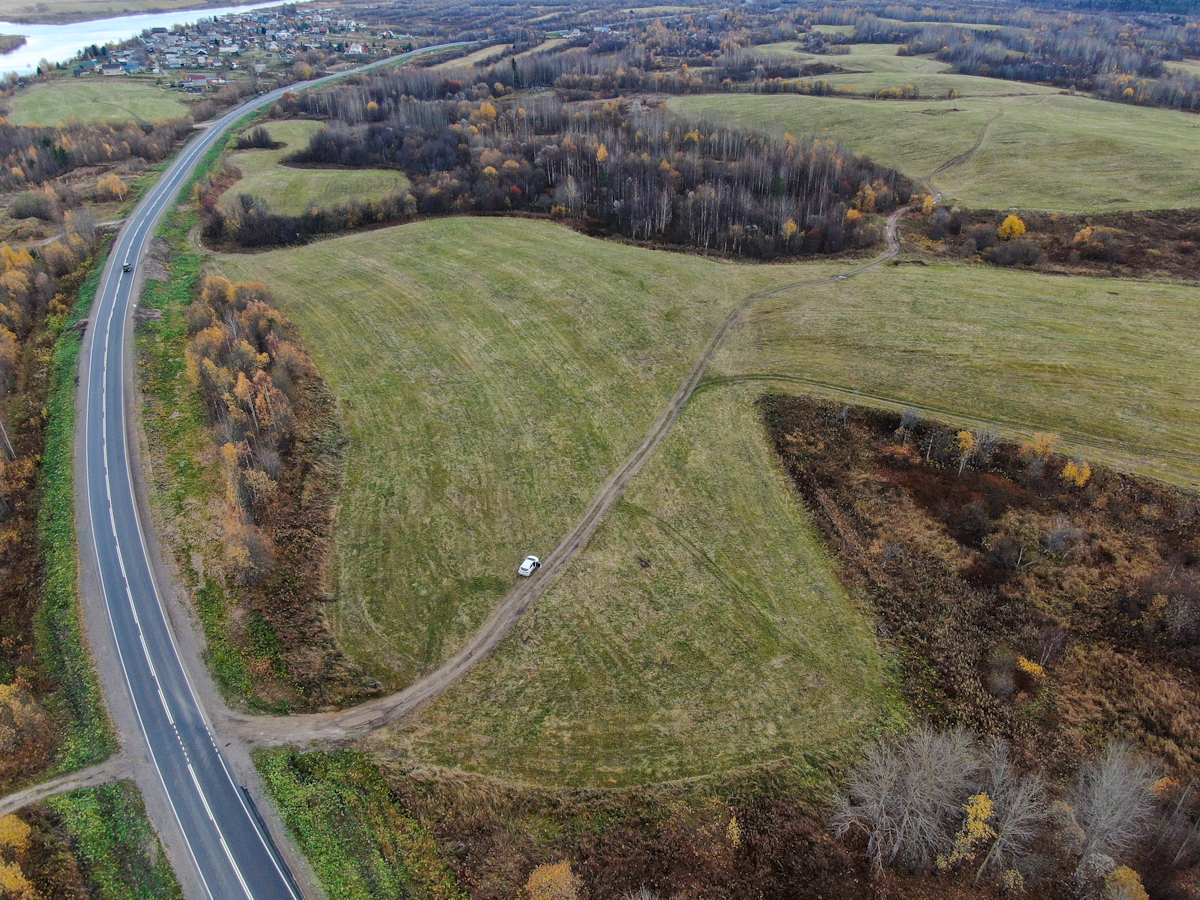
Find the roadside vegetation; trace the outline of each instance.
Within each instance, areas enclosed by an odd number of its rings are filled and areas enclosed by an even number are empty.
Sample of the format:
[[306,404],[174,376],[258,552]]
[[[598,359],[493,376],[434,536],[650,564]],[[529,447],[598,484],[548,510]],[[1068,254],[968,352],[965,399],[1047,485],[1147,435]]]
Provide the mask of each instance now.
[[255,761],[268,793],[329,896],[354,900],[372,900],[383,897],[410,897],[414,900],[465,900],[465,895],[428,828],[414,819],[394,797],[383,773],[367,754],[355,750],[301,754],[291,749],[259,753]]

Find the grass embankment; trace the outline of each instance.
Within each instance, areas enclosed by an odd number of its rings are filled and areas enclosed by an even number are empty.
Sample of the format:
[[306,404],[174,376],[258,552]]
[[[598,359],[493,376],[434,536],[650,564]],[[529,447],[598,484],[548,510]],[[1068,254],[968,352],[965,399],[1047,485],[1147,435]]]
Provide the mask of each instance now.
[[407,187],[408,180],[403,173],[394,170],[293,168],[280,164],[283,158],[307,146],[309,136],[322,126],[320,122],[305,120],[290,120],[281,122],[255,122],[254,126],[261,125],[267,129],[274,141],[285,143],[283,147],[273,150],[258,149],[232,152],[228,159],[241,170],[243,177],[221,196],[220,207],[227,211],[237,205],[239,194],[249,194],[266,200],[273,211],[286,215],[297,215],[314,206],[320,208],[358,197],[372,199],[401,191]]
[[11,112],[8,119],[11,123],[21,125],[55,126],[62,123],[79,122],[151,121],[181,118],[189,113],[189,105],[181,100],[178,93],[144,80],[128,78],[96,78],[59,78],[32,86],[17,93],[10,102]]
[[271,799],[330,897],[348,900],[370,900],[381,897],[410,897],[416,900],[459,900],[464,897],[430,833],[405,811],[391,792],[382,772],[360,751],[300,753],[289,749],[256,754],[256,763]]
[[405,683],[440,662],[472,635],[516,579],[516,565],[525,554],[550,550],[587,506],[605,478],[648,431],[727,309],[759,286],[828,273],[829,266],[748,266],[649,251],[586,238],[550,223],[505,219],[446,219],[351,236],[292,250],[220,259],[229,276],[269,282],[342,405],[350,446],[336,535],[339,602],[329,610],[344,650],[392,685]]
[[883,717],[896,714],[866,615],[847,595],[815,537],[810,517],[780,472],[760,425],[752,391],[735,388],[698,397],[581,555],[495,655],[421,715],[415,728],[392,735],[393,745],[445,765],[557,787],[631,785],[715,773],[780,757],[836,758]]
[[47,803],[60,819],[69,834],[91,897],[95,900],[174,900],[182,897],[182,892],[169,863],[148,820],[139,794],[133,784],[121,782],[73,792],[49,799]]
[[793,391],[799,386],[825,396],[846,396],[851,392],[900,407],[912,405],[948,421],[986,424],[1010,433],[1059,432],[1074,453],[1191,486],[1200,484],[1200,381],[1183,374],[1200,370],[1200,326],[1195,315],[1195,288],[1100,278],[1047,276],[986,268],[942,266],[888,266],[868,277],[808,289],[752,308],[719,355],[710,375],[748,377]]
[[[1136,107],[1062,94],[1025,94],[1016,96],[967,96],[951,101],[870,100],[790,95],[712,95],[668,99],[670,108],[690,116],[706,115],[735,125],[771,132],[780,131],[838,139],[855,151],[919,179],[930,175],[939,167],[979,145],[973,154],[934,178],[948,201],[989,208],[1021,207],[1070,212],[1089,212],[1200,206],[1200,169],[1194,165],[1197,125],[1194,118],[1174,111]],[[1010,82],[1014,92],[1037,90]]]
[[35,636],[42,668],[56,688],[46,700],[59,724],[57,771],[66,772],[99,762],[117,749],[84,637],[78,594],[78,546],[74,515],[75,504],[73,450],[77,416],[76,381],[82,339],[80,325],[91,309],[104,263],[103,256],[95,261],[92,271],[81,286],[75,306],[68,316],[49,325],[58,332],[51,365],[51,381],[46,408],[46,441],[41,465],[38,522],[38,542],[44,561],[42,596],[35,619]]

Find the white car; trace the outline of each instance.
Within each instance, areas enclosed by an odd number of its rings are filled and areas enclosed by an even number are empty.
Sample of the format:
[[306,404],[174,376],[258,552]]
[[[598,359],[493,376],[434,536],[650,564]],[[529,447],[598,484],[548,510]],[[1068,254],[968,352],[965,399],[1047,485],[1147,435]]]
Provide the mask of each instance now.
[[533,555],[529,555],[522,562],[518,569],[519,576],[527,577],[531,576],[541,565],[539,558]]

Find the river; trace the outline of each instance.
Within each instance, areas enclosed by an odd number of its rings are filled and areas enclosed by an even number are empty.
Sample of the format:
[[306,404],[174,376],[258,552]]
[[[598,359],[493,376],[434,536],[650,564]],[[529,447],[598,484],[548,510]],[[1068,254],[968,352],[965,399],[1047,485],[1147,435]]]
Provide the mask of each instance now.
[[25,44],[11,52],[0,56],[0,76],[14,71],[21,75],[33,74],[41,60],[66,63],[74,58],[80,50],[93,44],[124,41],[139,34],[145,29],[193,23],[201,19],[282,5],[283,0],[236,7],[210,8],[124,16],[65,24],[20,24],[0,21],[0,34],[24,35],[27,39]]

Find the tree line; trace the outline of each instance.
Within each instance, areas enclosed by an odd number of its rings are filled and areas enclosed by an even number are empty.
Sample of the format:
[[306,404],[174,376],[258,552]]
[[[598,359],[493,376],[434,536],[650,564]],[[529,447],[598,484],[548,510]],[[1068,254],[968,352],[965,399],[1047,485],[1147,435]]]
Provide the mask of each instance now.
[[295,337],[293,326],[276,305],[266,286],[258,282],[234,282],[210,275],[185,314],[189,341],[185,350],[188,377],[196,387],[211,426],[225,488],[225,560],[233,581],[239,584],[253,615],[260,616],[290,683],[314,703],[338,702],[361,690],[361,673],[348,663],[338,649],[320,605],[325,599],[323,572],[332,520],[331,495],[338,481],[336,457],[341,447],[329,399],[307,352]]
[[242,196],[232,209],[223,212],[216,201],[219,178],[203,187],[202,216],[206,238],[248,247],[298,243],[319,234],[424,215],[525,211],[579,221],[592,231],[616,233],[631,239],[762,258],[834,251],[870,245],[881,238],[873,218],[908,201],[912,188],[905,178],[828,140],[775,138],[679,118],[662,107],[639,103],[570,106],[550,97],[530,103],[529,107],[462,100],[422,100],[411,98],[403,75],[386,74],[315,95],[289,95],[280,103],[285,113],[331,119],[290,162],[307,165],[398,168],[413,182],[407,192],[369,202],[351,202],[290,217],[275,214],[264,199]]
[[1002,28],[984,34],[950,26],[926,26],[910,34],[901,52],[914,55],[931,53],[963,74],[1049,84],[1092,92],[1101,99],[1178,109],[1200,110],[1200,76],[1170,70],[1166,63],[1197,52],[1200,33],[1193,22],[1183,26],[1160,23],[1141,24],[1108,18],[1076,16],[1043,24],[1035,29]]
[[46,181],[76,168],[117,162],[136,157],[151,162],[162,160],[172,152],[178,142],[192,130],[193,122],[189,117],[166,122],[73,124],[49,128],[0,123],[0,190],[12,190]]

